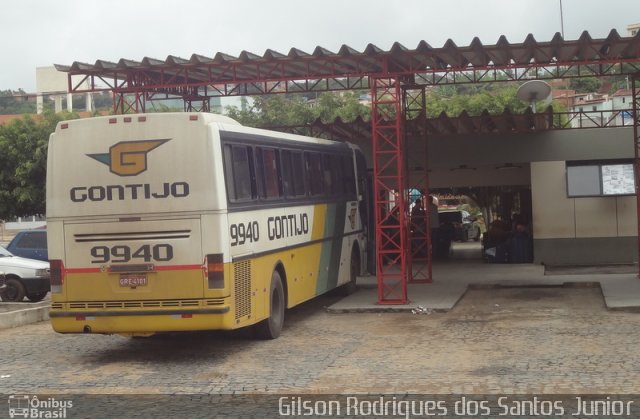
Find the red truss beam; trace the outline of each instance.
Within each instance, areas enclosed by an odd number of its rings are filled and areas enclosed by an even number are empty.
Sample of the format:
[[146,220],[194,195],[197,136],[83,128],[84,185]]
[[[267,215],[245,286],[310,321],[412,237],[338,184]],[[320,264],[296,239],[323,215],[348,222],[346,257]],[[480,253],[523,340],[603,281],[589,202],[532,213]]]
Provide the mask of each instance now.
[[408,243],[408,206],[404,196],[405,186],[404,149],[403,145],[400,80],[396,78],[371,78],[373,162],[374,166],[374,192],[377,278],[378,282],[378,304],[407,304],[407,275],[410,264],[410,257]]
[[[179,87],[195,87],[207,90],[206,96],[223,96],[318,91],[361,89],[372,88],[366,84],[368,77],[414,76],[417,84],[431,85],[560,78],[609,75],[630,75],[640,71],[640,35],[622,38],[614,29],[605,39],[593,39],[586,31],[576,40],[564,40],[558,33],[550,42],[537,42],[531,34],[521,43],[511,43],[502,36],[495,45],[483,45],[476,37],[467,47],[460,47],[449,39],[442,48],[434,48],[422,40],[415,49],[409,49],[396,42],[387,52],[370,43],[362,53],[344,45],[336,54],[318,46],[311,54],[292,48],[287,55],[268,49],[262,56],[244,51],[237,57],[219,53],[210,58],[194,54],[190,59],[169,56],[165,61],[145,57],[141,62],[122,59],[115,63],[99,60],[94,65],[76,62],[69,66],[56,65],[57,69],[68,73],[70,93],[78,93],[118,89],[154,91]],[[73,84],[80,75],[82,80]]]
[[[413,283],[432,283],[432,239],[429,212],[433,210],[430,204],[428,168],[428,156],[426,120],[426,86],[403,86],[403,120],[405,124],[404,135],[405,133],[404,145],[412,144],[419,148],[412,151],[407,149],[405,153],[406,159],[406,169],[410,174],[410,181],[407,188],[408,202],[416,198],[411,196],[411,190],[417,190],[421,192],[420,203],[421,207],[414,207],[410,213],[410,249],[411,255],[409,272],[410,276],[409,281]],[[410,205],[419,205],[415,202]],[[424,155],[424,159],[419,158]]]

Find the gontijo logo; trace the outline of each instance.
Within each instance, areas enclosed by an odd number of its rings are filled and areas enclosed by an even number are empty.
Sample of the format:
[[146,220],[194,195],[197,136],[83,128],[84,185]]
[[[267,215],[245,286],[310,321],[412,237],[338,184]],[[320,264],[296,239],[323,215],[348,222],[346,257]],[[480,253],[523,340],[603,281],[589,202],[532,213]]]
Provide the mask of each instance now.
[[152,150],[169,141],[169,139],[154,139],[152,140],[145,140],[125,142],[120,142],[114,145],[109,148],[109,153],[93,154],[88,154],[88,156],[110,167],[111,172],[120,176],[135,176],[147,170],[147,154]]

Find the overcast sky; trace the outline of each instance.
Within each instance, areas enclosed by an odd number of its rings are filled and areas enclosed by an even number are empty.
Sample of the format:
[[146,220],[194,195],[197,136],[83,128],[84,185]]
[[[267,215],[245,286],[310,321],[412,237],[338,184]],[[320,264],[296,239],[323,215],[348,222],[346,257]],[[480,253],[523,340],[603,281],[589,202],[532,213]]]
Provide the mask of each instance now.
[[[555,33],[561,31],[560,0],[327,0],[315,1],[293,0],[100,0],[1,0],[3,18],[0,27],[0,58],[2,65],[0,72],[0,90],[24,88],[27,92],[35,92],[35,67],[57,64],[69,65],[76,61],[92,63],[99,59],[113,61],[124,58],[138,61],[145,57],[164,59],[170,54],[188,59],[194,53],[209,57],[221,52],[237,56],[243,49],[261,55],[268,49],[286,53],[293,47],[311,53],[317,45],[335,52],[344,44],[361,51],[370,43],[387,50],[396,41],[413,50],[422,39],[434,47],[442,47],[449,37],[459,46],[468,46],[476,35],[484,44],[495,44],[500,35],[505,35],[511,43],[520,43],[531,33],[539,41],[549,41]],[[614,28],[623,36],[627,36],[626,25],[640,23],[640,0],[562,0],[565,40],[577,39],[585,29],[595,38],[604,38]]]

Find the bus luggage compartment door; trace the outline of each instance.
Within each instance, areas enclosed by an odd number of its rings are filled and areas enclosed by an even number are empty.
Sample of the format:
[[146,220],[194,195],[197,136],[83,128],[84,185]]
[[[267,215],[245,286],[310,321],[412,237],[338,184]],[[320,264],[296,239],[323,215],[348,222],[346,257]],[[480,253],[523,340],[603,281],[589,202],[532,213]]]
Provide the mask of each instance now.
[[202,298],[204,291],[203,264],[200,219],[192,219],[70,224],[65,224],[65,270],[66,296],[68,301],[175,299]]

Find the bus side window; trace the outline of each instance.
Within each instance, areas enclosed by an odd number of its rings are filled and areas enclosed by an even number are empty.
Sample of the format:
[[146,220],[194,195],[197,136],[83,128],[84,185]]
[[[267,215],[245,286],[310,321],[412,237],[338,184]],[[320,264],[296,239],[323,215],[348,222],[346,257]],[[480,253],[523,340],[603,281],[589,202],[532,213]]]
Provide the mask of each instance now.
[[324,183],[324,189],[327,195],[335,195],[335,190],[336,186],[334,180],[334,176],[332,172],[333,167],[332,160],[336,157],[328,154],[323,154],[323,174],[322,178]]
[[286,197],[290,197],[295,196],[295,191],[293,181],[292,169],[291,156],[291,151],[287,150],[282,150],[280,162],[281,162],[282,177],[282,185],[283,193]]
[[[325,171],[325,177],[330,179],[331,194],[335,196],[344,196],[346,189],[345,179],[343,175],[342,159],[340,155],[335,154],[333,155],[325,155],[326,158],[324,167]],[[327,176],[327,171],[329,172]]]
[[225,173],[229,201],[233,202],[244,201],[256,198],[252,180],[252,151],[250,147],[246,146],[240,146],[224,145]]
[[305,195],[305,174],[302,153],[289,150],[283,150],[281,153],[281,161],[283,192],[287,197],[299,197]]
[[257,177],[259,188],[259,194],[262,199],[278,199],[281,195],[281,191],[278,170],[278,162],[276,150],[272,148],[267,148],[259,147],[257,150]]
[[305,181],[305,171],[304,167],[303,156],[301,152],[291,152],[292,164],[292,170],[293,180],[294,194],[297,196],[303,196],[306,194]]
[[322,170],[322,158],[320,153],[305,153],[306,161],[306,172],[310,187],[310,195],[321,195],[324,191],[324,174]]
[[344,176],[345,192],[348,196],[352,196],[356,194],[355,175],[355,169],[353,163],[353,157],[350,155],[344,155],[341,160],[343,169]]

